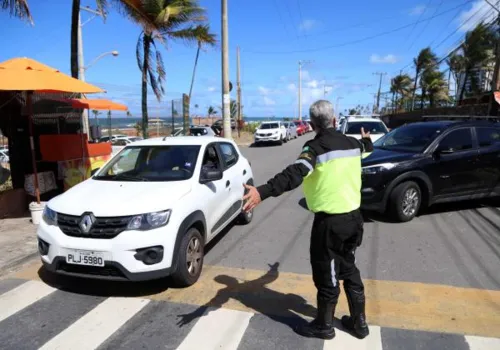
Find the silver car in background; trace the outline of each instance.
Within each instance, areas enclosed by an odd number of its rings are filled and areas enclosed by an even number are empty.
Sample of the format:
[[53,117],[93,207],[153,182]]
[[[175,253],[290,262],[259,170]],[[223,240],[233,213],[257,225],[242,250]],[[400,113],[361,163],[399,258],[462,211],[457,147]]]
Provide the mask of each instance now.
[[283,123],[287,131],[286,137],[286,141],[290,141],[291,139],[295,139],[298,137],[296,124],[292,122],[285,122]]

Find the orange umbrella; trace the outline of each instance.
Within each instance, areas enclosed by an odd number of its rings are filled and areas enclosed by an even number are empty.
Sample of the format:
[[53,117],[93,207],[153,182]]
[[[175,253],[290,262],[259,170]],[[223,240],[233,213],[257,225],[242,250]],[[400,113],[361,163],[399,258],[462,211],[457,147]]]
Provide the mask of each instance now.
[[55,69],[28,58],[16,58],[0,63],[0,90],[15,91],[63,92],[78,93],[95,93],[104,92],[104,90],[92,85],[64,74]]
[[106,110],[111,110],[128,111],[128,106],[121,104],[105,99],[62,99],[57,101],[59,101],[70,104],[73,108],[78,109],[85,109]]
[[102,89],[74,78],[62,73],[58,70],[31,59],[27,58],[15,58],[0,63],[0,90],[11,91],[28,91],[26,105],[28,111],[31,147],[32,163],[37,203],[40,203],[40,195],[34,148],[32,114],[32,95],[33,91],[44,92],[94,93],[105,92]]

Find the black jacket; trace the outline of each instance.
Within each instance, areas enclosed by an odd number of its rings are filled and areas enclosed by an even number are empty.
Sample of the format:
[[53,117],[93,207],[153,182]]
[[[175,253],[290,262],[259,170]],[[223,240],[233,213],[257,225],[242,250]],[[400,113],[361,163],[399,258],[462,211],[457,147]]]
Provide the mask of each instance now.
[[352,137],[348,137],[336,131],[336,128],[330,128],[318,133],[314,139],[306,142],[297,160],[271,179],[265,184],[258,187],[257,188],[262,200],[272,197],[277,197],[286,192],[294,189],[301,185],[304,177],[314,170],[316,163],[316,157],[320,155],[331,151],[358,148],[363,152],[370,152],[374,149],[370,138],[362,138],[360,141]]

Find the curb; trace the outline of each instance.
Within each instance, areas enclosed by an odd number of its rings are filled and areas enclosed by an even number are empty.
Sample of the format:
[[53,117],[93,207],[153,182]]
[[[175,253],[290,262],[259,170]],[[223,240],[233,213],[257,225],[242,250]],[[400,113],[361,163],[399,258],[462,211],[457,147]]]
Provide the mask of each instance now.
[[0,267],[0,278],[5,275],[7,275],[13,272],[17,269],[19,268],[26,263],[30,262],[34,260],[38,257],[38,251],[29,254],[25,256],[21,257],[6,265],[2,267]]

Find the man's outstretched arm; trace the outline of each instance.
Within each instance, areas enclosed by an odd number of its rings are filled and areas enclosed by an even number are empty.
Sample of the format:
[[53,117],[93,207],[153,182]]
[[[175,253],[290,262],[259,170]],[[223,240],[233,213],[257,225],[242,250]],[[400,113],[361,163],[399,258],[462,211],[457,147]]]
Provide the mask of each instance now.
[[252,209],[262,201],[270,197],[277,197],[288,191],[292,190],[300,186],[304,178],[313,171],[316,163],[316,156],[314,151],[306,144],[301,153],[295,162],[276,175],[265,184],[258,187],[244,185],[248,192],[243,198],[246,202],[244,208],[247,211]]

